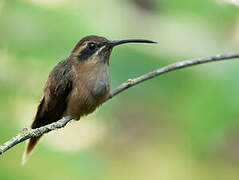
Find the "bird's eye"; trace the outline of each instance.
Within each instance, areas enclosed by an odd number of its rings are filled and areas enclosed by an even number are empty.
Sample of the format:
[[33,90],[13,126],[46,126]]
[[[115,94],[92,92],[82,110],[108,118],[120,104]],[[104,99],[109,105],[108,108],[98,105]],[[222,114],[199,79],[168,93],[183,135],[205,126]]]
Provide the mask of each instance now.
[[89,42],[88,47],[92,52],[94,50],[98,47],[97,44],[93,43],[90,43]]

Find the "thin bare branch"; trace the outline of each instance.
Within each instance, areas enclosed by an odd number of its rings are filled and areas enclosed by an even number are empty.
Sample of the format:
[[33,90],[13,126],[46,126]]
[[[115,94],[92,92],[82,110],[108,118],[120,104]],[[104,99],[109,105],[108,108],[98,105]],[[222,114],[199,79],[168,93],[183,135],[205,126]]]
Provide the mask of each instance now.
[[27,128],[24,128],[21,132],[11,139],[0,146],[0,155],[4,153],[6,151],[19,143],[20,143],[32,137],[37,137],[41,135],[57,129],[62,128],[72,119],[70,116],[66,116],[56,122],[49,124],[45,126],[40,127],[40,128],[28,130]]
[[239,58],[239,54],[229,54],[227,55],[218,55],[210,57],[197,59],[193,60],[186,60],[175,63],[161,68],[157,69],[156,70],[145,74],[133,79],[129,79],[124,83],[122,84],[113,91],[112,91],[110,96],[106,101],[110,99],[116,95],[129,88],[145,81],[150,79],[155,78],[155,77],[165,73],[179,69],[180,69],[196,65],[201,64],[218,61],[233,59]]
[[[200,64],[218,61],[233,59],[239,58],[239,54],[230,54],[226,55],[218,55],[210,57],[192,60],[187,60],[178,62],[161,68],[155,70],[133,79],[129,79],[124,83],[122,84],[113,91],[112,91],[110,95],[105,101],[105,102],[112,98],[123,91],[127,89],[145,81],[156,77],[162,74],[179,69],[180,69]],[[42,127],[35,129],[27,130],[29,129],[25,128],[21,132],[11,139],[0,146],[0,154],[1,156],[4,152],[18,144],[32,137],[36,137],[54,130],[65,127],[65,125],[73,119],[69,116],[63,118],[58,121]]]

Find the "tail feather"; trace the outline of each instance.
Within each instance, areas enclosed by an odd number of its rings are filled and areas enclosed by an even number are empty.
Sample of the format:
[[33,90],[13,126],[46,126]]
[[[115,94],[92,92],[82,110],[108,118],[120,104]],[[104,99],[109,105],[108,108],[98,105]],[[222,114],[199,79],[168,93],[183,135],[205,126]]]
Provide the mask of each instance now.
[[31,140],[28,140],[25,151],[22,158],[22,165],[24,165],[26,163],[28,158],[31,154],[35,146],[36,146],[39,141],[41,137],[40,135],[39,137],[34,137],[29,139]]
[[[38,107],[36,115],[33,122],[31,126],[32,129],[38,128],[47,124],[48,124],[45,114],[47,114],[43,112],[44,98],[43,98],[40,103]],[[24,152],[22,159],[22,165],[24,165],[26,163],[27,159],[30,155],[42,136],[38,136],[40,137],[34,137],[29,139],[31,140],[28,140],[25,151]]]

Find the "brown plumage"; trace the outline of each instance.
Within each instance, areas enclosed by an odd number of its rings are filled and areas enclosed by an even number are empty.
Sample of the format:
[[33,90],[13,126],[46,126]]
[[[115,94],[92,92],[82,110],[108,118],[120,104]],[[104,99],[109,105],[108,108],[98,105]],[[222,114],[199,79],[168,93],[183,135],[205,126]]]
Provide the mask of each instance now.
[[[110,41],[103,37],[95,36],[87,36],[79,41],[74,48],[69,57],[57,64],[50,73],[44,89],[44,95],[39,105],[33,122],[31,126],[32,129],[38,128],[56,121],[67,115],[69,115],[77,120],[82,116],[92,113],[98,106],[102,104],[109,94],[110,88],[109,59],[113,47],[120,44],[132,42],[150,43],[154,43],[153,41],[136,39],[114,41]],[[41,137],[34,137],[29,140],[23,157],[23,165],[26,161],[26,159],[38,142]]]

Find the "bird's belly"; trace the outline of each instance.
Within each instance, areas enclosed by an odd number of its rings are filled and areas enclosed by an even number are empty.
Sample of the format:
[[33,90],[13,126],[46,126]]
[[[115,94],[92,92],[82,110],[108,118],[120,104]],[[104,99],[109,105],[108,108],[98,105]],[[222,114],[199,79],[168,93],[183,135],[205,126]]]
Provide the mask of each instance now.
[[86,115],[93,112],[98,106],[102,104],[109,94],[109,82],[98,80],[94,81],[96,82],[92,82],[91,86],[86,86],[82,84],[73,90],[69,96],[68,101],[67,109],[65,113],[67,115],[69,115],[76,119],[78,119],[82,116]]

